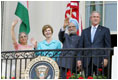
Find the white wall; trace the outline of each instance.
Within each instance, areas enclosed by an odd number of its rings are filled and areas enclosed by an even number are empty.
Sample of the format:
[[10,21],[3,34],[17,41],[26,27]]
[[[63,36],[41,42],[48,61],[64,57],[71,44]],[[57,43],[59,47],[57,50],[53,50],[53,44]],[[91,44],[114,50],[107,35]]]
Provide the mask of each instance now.
[[62,27],[64,19],[64,15],[66,7],[66,4],[69,2],[53,2],[49,1],[51,2],[30,2],[29,6],[30,5],[29,9],[30,15],[31,19],[30,17],[31,27],[31,34],[30,32],[31,37],[34,36],[34,37],[37,41],[41,41],[45,39],[43,35],[42,34],[42,28],[45,24],[49,24],[53,27],[54,31],[53,36],[55,39],[58,39],[58,33],[60,29],[60,27]]
[[[63,25],[64,20],[65,16],[65,12],[67,4],[70,1],[29,1],[29,10],[30,26],[31,30],[29,34],[29,42],[28,42],[30,45],[30,41],[31,37],[33,37],[39,42],[45,39],[45,38],[42,34],[42,27],[47,24],[50,24],[53,28],[54,31],[53,36],[54,39],[58,40],[58,33],[60,29]],[[16,1],[5,1],[4,9],[3,20],[3,28],[1,29],[2,37],[2,51],[7,50],[14,50],[11,37],[11,25],[13,21],[14,20],[18,17],[14,15],[16,14],[14,14],[16,9],[17,3]],[[85,20],[85,1],[81,1],[83,2],[80,2],[80,14],[82,17],[83,26],[84,28]],[[16,38],[18,39],[19,28],[20,22],[16,25],[15,31],[16,35]]]
[[117,53],[118,47],[114,47],[114,55],[112,57],[112,76],[111,74],[112,78],[113,79],[117,80],[118,78],[118,61],[117,57],[118,59],[118,54]]
[[[30,1],[29,4],[29,10],[30,26],[31,30],[29,36],[29,40],[30,42],[30,38],[33,37],[38,41],[41,41],[45,39],[45,38],[42,34],[42,29],[43,25],[48,24],[50,24],[53,28],[54,29],[53,38],[58,40],[58,33],[63,24],[65,11],[66,10],[66,6],[68,2],[69,1]],[[9,2],[5,2],[4,16],[3,16],[4,18],[3,29],[1,30],[3,35],[2,36],[2,50],[14,50],[11,37],[11,24],[13,20],[17,18],[14,13],[15,13],[16,5],[17,7],[17,2],[13,1],[7,1]],[[19,28],[19,22],[16,26],[15,30],[16,34],[16,36],[18,36]],[[16,37],[17,39],[19,38],[17,37]]]

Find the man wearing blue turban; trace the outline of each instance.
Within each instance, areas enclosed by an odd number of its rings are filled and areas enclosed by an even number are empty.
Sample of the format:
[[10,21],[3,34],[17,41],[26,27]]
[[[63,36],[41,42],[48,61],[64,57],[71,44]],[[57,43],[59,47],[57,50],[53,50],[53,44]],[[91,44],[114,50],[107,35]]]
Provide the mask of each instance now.
[[[72,18],[68,19],[70,18],[66,18],[64,21],[64,25],[63,26],[60,30],[59,35],[59,40],[63,43],[63,47],[64,49],[67,48],[78,48],[79,46],[79,42],[80,38],[77,34],[77,30],[79,27],[77,20]],[[62,58],[60,58],[58,63],[60,67],[61,72],[60,73],[61,76],[64,80],[66,77],[66,73],[68,69],[69,71],[69,69],[73,72],[75,72],[76,64],[76,58],[73,56],[76,56],[76,52],[74,51],[70,51],[66,52],[68,51],[63,51],[62,53],[61,51],[60,57]],[[69,33],[66,33],[66,29],[68,32]],[[69,58],[66,58],[67,57]]]

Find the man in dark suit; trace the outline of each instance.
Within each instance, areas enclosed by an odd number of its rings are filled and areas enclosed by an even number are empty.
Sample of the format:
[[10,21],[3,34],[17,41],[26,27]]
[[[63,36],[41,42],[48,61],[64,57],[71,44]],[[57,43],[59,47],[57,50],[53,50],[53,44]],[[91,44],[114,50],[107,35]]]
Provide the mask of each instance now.
[[[79,27],[78,23],[76,19],[72,19],[71,17],[71,19],[67,18],[64,20],[64,25],[63,26],[60,30],[59,35],[59,40],[63,43],[63,47],[64,49],[67,48],[78,48],[80,38],[77,34],[77,30]],[[73,73],[75,71],[74,67],[75,68],[76,61],[74,57],[75,55],[76,57],[76,52],[74,51],[62,51],[60,55],[59,63],[57,64],[59,64],[61,73],[60,74],[63,79],[67,78],[66,77],[66,72],[70,69]]]
[[[111,42],[110,33],[109,29],[103,26],[99,25],[100,21],[100,13],[99,13],[95,11],[93,11],[90,17],[91,25],[91,26],[87,28],[84,30],[83,30],[80,40],[80,44],[79,44],[81,48],[110,48],[111,46]],[[98,56],[104,55],[108,55],[108,51],[98,50],[93,50],[91,51],[83,51],[80,55],[78,52],[78,56],[82,56],[82,55],[87,56],[89,57],[88,58],[84,58],[82,59],[78,58],[77,65],[80,69],[82,65],[83,67],[84,68],[86,77],[92,75],[94,71],[96,75],[97,73],[98,68],[107,67],[108,62],[108,58],[106,57],[103,58],[99,57],[98,59]],[[92,58],[88,56],[90,56],[97,56]]]

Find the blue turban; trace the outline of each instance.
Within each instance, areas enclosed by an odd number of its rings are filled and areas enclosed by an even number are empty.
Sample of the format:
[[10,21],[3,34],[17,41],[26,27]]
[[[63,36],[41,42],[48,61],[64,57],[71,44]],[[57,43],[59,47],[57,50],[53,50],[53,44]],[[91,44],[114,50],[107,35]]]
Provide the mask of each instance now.
[[77,31],[79,29],[79,25],[77,20],[72,18],[70,18],[69,21],[69,23],[73,23],[76,27]]

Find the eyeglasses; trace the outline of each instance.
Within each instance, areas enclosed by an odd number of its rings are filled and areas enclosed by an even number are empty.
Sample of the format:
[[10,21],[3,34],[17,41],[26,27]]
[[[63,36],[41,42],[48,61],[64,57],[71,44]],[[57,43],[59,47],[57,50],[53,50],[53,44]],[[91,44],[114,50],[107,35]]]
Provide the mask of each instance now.
[[21,36],[18,38],[26,38],[28,36]]
[[68,28],[74,27],[76,26],[68,26]]

